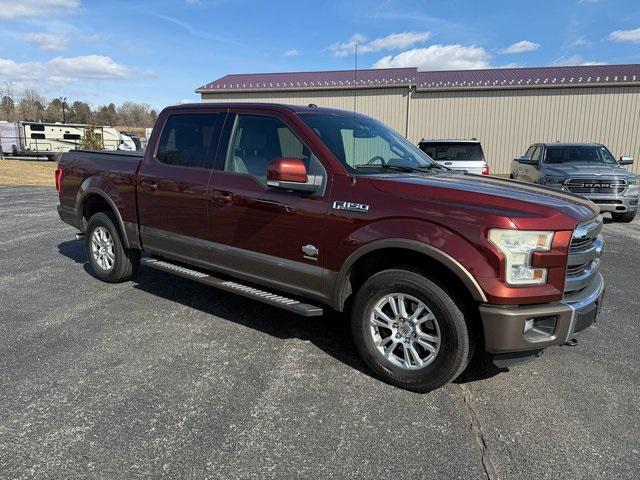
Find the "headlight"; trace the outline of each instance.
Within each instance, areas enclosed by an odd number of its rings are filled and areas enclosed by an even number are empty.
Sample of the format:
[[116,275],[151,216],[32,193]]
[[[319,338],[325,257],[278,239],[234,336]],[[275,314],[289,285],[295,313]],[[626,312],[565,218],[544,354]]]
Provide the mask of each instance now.
[[545,185],[546,184],[563,184],[565,180],[565,177],[558,177],[548,176],[544,178]]
[[491,229],[488,236],[489,240],[504,254],[506,262],[505,271],[505,278],[508,285],[534,285],[546,283],[547,275],[547,268],[531,267],[531,261],[532,253],[536,251],[549,251],[552,243],[554,232],[550,231],[527,231],[503,229]]
[[638,185],[638,178],[637,176],[635,177],[629,178],[628,177],[627,182],[629,186],[633,186]]

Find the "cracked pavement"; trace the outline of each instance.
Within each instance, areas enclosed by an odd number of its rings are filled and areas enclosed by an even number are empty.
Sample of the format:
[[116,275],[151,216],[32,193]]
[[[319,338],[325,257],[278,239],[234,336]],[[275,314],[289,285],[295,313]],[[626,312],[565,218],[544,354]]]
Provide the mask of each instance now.
[[177,277],[143,268],[135,281],[116,285],[101,283],[86,272],[83,243],[74,239],[75,231],[57,219],[57,194],[50,188],[0,187],[0,478],[341,478],[563,479],[634,479],[640,477],[639,339],[640,301],[640,224],[605,224],[606,251],[602,265],[608,291],[599,323],[580,336],[579,346],[552,348],[539,360],[502,373],[485,361],[475,366],[457,382],[424,396],[392,387],[374,379],[356,355],[345,317],[336,314],[307,319]]

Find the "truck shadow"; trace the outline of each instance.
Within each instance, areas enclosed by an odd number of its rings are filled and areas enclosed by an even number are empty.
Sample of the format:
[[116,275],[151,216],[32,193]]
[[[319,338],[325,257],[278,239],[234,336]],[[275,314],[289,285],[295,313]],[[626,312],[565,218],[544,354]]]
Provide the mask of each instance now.
[[[347,314],[327,310],[322,317],[303,317],[247,298],[206,286],[185,278],[148,268],[141,267],[136,278],[132,282],[134,288],[155,296],[192,308],[225,321],[230,321],[283,340],[295,338],[309,342],[339,361],[379,381],[359,357],[352,339]],[[494,366],[486,355],[478,354],[468,369],[457,379],[454,383],[469,383],[492,377],[503,371]],[[59,253],[81,265],[88,274],[92,275],[85,253],[82,241],[74,240],[60,243],[58,247]]]

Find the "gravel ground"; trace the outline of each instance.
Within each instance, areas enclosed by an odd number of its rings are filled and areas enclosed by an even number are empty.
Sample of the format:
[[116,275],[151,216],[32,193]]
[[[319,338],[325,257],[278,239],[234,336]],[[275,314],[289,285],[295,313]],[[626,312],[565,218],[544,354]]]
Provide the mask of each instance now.
[[249,479],[319,478],[600,479],[635,479],[640,477],[639,339],[640,301],[640,222],[605,225],[606,249],[603,266],[608,291],[599,324],[581,335],[578,347],[555,347],[538,361],[501,372],[484,361],[457,382],[425,396],[404,391],[375,380],[355,354],[345,318],[336,314],[314,319],[303,318],[177,277],[143,268],[135,282],[113,285],[102,283],[88,274],[82,242],[74,240],[74,230],[57,219],[55,191],[49,188],[0,187],[0,478],[200,478]]

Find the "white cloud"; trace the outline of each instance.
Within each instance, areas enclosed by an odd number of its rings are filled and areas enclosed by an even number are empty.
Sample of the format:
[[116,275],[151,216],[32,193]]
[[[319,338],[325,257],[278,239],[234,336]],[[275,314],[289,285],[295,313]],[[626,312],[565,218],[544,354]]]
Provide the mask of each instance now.
[[58,51],[65,50],[68,45],[68,37],[63,34],[59,34],[39,32],[27,33],[24,38],[29,42],[44,50],[53,51]]
[[617,42],[640,43],[640,27],[635,29],[627,30],[617,30],[610,33],[608,38],[612,41]]
[[526,40],[523,40],[516,43],[514,43],[503,49],[497,53],[504,54],[515,54],[533,51],[537,50],[541,46],[537,43]]
[[584,66],[603,65],[607,64],[604,62],[594,61],[590,60],[586,60],[580,55],[574,55],[570,56],[566,56],[560,57],[554,60],[553,63],[554,66]]
[[13,19],[23,17],[31,18],[55,15],[67,15],[76,11],[80,6],[80,0],[0,0],[0,18],[9,19]]
[[403,49],[428,40],[431,36],[431,32],[403,32],[399,33],[393,33],[386,36],[370,40],[362,34],[355,34],[348,41],[335,43],[329,46],[329,50],[333,52],[335,56],[342,57],[354,54],[356,45],[358,48],[358,53],[367,53],[385,50],[389,51]]
[[584,37],[582,36],[581,36],[565,45],[569,48],[573,48],[585,46],[590,46],[591,42]]
[[94,55],[71,57],[56,57],[46,62],[27,62],[19,63],[9,59],[0,58],[0,80],[15,82],[51,83],[62,84],[89,79],[93,80],[122,79],[132,75],[130,69],[116,62],[108,56]]
[[443,70],[476,69],[489,68],[489,62],[490,56],[484,48],[475,46],[465,46],[457,45],[433,45],[426,48],[418,48],[402,52],[394,56],[390,55],[382,58],[373,65],[373,68],[416,67],[421,70]]
[[284,52],[283,55],[285,57],[291,57],[298,56],[300,53],[300,51],[296,49],[292,49]]

